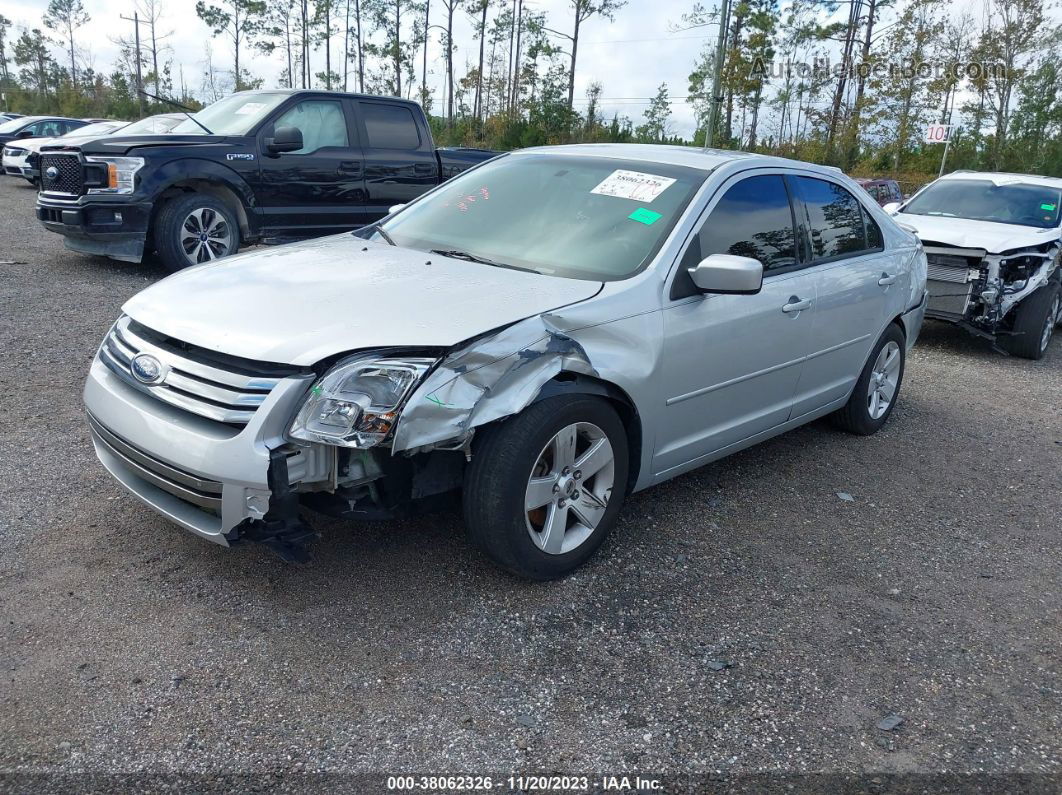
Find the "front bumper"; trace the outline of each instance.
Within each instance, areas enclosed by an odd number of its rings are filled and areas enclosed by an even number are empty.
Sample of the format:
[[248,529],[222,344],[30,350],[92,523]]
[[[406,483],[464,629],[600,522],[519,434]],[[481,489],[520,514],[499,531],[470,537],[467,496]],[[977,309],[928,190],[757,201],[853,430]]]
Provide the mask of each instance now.
[[152,203],[86,196],[68,200],[52,198],[40,193],[36,208],[36,216],[45,229],[64,236],[64,243],[67,248],[78,252],[105,256],[124,261],[139,262],[143,256],[152,210]]
[[240,525],[249,520],[262,520],[270,510],[272,494],[269,484],[270,451],[284,448],[290,485],[327,476],[331,458],[321,446],[296,447],[286,442],[285,431],[313,377],[291,377],[280,381],[246,426],[234,426],[203,418],[163,402],[123,382],[96,357],[83,391],[94,446],[100,462],[117,480],[143,502],[174,523],[214,543],[227,545],[240,535]]
[[15,176],[32,177],[32,171],[29,167],[26,157],[8,156],[3,156],[0,165],[2,165],[3,173],[10,176]]

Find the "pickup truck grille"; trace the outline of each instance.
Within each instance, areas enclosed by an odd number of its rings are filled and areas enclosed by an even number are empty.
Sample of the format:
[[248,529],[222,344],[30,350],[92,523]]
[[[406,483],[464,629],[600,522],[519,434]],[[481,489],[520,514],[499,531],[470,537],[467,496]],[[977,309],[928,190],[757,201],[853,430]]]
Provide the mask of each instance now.
[[[43,192],[77,195],[82,194],[82,167],[76,154],[42,154],[41,159],[41,188]],[[57,171],[56,177],[49,176],[49,171],[53,166]]]
[[[153,397],[194,414],[227,424],[246,425],[284,375],[251,373],[242,367],[218,365],[190,350],[182,350],[124,315],[115,325],[101,346],[99,354],[101,361],[127,384]],[[135,378],[131,365],[133,359],[142,354],[153,356],[162,366],[163,376],[159,382],[149,385]]]

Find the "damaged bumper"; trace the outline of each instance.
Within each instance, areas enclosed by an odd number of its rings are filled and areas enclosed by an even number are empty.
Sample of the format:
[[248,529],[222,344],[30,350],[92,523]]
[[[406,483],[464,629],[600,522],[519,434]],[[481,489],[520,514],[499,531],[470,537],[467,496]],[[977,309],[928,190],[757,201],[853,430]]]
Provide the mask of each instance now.
[[93,364],[83,393],[95,450],[104,467],[137,498],[178,525],[216,544],[227,545],[238,538],[245,524],[267,518],[274,495],[270,485],[271,454],[277,450],[283,451],[289,484],[328,479],[333,456],[322,446],[295,447],[284,442],[284,425],[308,386],[306,378],[282,379],[248,423],[239,427],[194,416],[126,384],[97,357]]

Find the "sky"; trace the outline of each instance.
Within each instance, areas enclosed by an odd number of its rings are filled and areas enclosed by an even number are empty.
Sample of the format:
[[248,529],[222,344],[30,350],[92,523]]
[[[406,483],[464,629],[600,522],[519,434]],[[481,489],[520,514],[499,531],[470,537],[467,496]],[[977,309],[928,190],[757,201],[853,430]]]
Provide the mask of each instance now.
[[[595,16],[583,25],[578,56],[576,88],[577,107],[586,107],[579,100],[594,80],[603,84],[602,110],[607,118],[615,112],[629,116],[637,125],[661,83],[666,83],[672,97],[686,97],[689,75],[703,48],[714,41],[716,27],[672,33],[669,26],[680,24],[682,15],[690,11],[694,0],[630,0],[612,22]],[[133,23],[121,20],[121,15],[132,16],[133,0],[82,0],[92,20],[80,30],[78,45],[86,51],[86,59],[100,70],[108,69],[118,53],[112,39],[118,36],[132,37]],[[204,62],[204,43],[210,32],[195,14],[195,0],[169,0],[159,30],[174,30],[168,40],[175,65],[182,62],[189,89],[198,89]],[[39,26],[48,0],[0,0],[0,13],[15,22],[15,28]],[[463,75],[465,60],[476,61],[479,52],[465,13],[457,17],[455,76]],[[548,13],[550,27],[569,31],[572,21],[569,0],[524,0],[525,6]],[[282,70],[280,54],[273,57],[254,56],[249,67],[253,75],[265,78],[267,88],[277,85]],[[436,109],[441,105],[444,72],[442,52],[436,37],[429,55],[429,83],[436,98]],[[672,102],[672,132],[691,138],[695,128],[694,113],[683,98]],[[231,63],[231,55],[223,38],[213,42],[215,67],[222,68]],[[441,21],[441,4],[436,0],[433,4],[433,21]],[[323,53],[317,56],[319,68],[323,68]],[[57,59],[63,60],[59,47],[54,47]]]

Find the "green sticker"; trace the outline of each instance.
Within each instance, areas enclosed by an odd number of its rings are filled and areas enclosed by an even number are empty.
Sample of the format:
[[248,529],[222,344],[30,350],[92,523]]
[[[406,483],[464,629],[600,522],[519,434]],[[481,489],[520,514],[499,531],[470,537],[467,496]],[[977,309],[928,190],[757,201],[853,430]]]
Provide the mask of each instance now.
[[1047,203],[1039,205],[1041,209],[1047,211],[1053,211],[1057,208],[1055,204],[1045,204]]
[[631,213],[628,217],[629,219],[637,221],[646,225],[650,225],[654,223],[662,217],[660,213],[653,212],[644,208],[638,208]]

